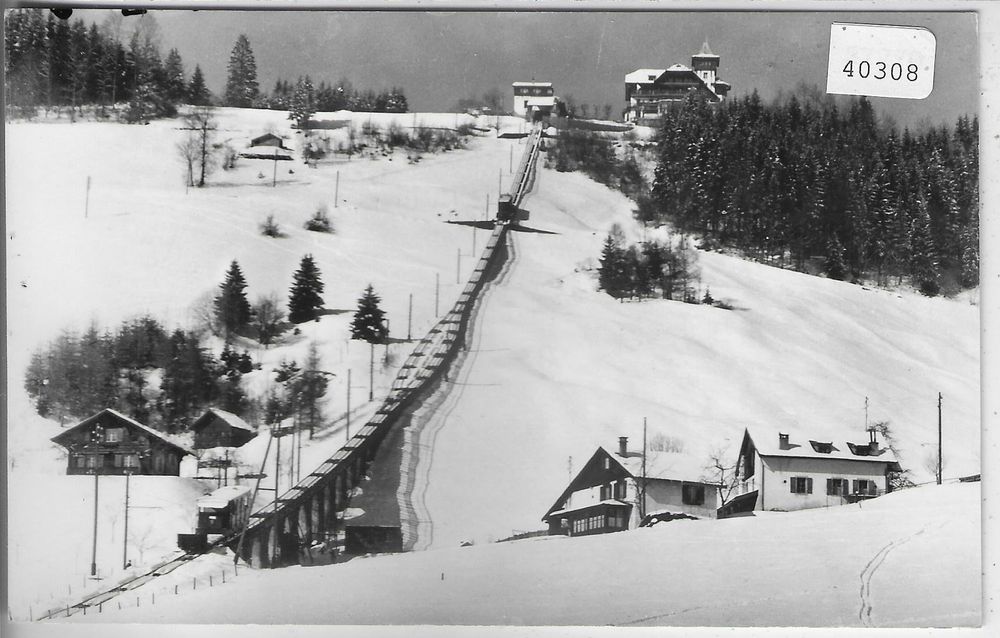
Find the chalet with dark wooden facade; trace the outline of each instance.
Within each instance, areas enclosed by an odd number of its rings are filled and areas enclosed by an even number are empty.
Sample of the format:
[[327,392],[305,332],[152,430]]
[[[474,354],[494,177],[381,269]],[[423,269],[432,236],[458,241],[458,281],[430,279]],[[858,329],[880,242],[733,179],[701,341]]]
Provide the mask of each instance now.
[[677,64],[665,69],[641,68],[625,75],[626,120],[641,123],[652,123],[661,116],[669,106],[683,100],[693,91],[704,97],[708,103],[717,103],[724,99],[731,87],[729,83],[719,80],[717,76],[720,59],[718,55],[713,54],[705,41],[700,52],[692,56],[691,66]]
[[723,518],[755,511],[788,511],[845,504],[880,496],[888,490],[890,473],[902,471],[892,450],[880,446],[875,430],[869,430],[869,440],[861,443],[848,442],[831,436],[797,434],[788,430],[755,426],[745,430],[736,467],[737,483],[735,495],[718,510],[718,517]]
[[236,415],[226,411],[214,408],[210,408],[192,424],[191,428],[194,434],[193,449],[207,449],[219,447],[239,447],[256,437],[257,433],[244,421]]
[[701,469],[698,459],[675,452],[648,452],[644,460],[642,452],[627,450],[627,437],[619,437],[619,450],[613,454],[600,447],[572,480],[542,519],[548,524],[549,533],[577,536],[621,531],[634,528],[658,514],[684,514],[694,517],[715,517],[718,486],[698,479]]
[[110,408],[104,410],[50,439],[68,451],[68,461],[67,474],[101,474],[105,475],[128,474],[179,476],[181,458],[192,453],[167,439],[160,433]]

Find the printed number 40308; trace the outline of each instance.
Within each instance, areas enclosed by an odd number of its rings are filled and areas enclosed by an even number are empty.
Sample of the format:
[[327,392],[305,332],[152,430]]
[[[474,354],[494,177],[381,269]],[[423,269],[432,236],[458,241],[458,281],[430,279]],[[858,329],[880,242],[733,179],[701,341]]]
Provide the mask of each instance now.
[[860,77],[866,79],[870,77],[879,80],[890,78],[895,81],[900,81],[905,77],[906,81],[915,82],[918,78],[918,65],[910,63],[904,68],[902,64],[897,62],[891,64],[881,61],[870,62],[866,60],[848,60],[841,71],[848,77],[853,78],[855,73]]

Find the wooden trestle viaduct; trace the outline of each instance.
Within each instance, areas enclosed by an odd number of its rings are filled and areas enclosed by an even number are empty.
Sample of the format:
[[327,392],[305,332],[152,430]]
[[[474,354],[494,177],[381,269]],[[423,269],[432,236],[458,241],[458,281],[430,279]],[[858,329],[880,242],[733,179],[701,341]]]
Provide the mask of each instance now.
[[[275,502],[252,514],[250,522],[242,532],[211,542],[209,549],[227,546],[235,552],[236,558],[255,567],[268,568],[300,563],[310,547],[333,541],[344,526],[340,515],[349,504],[352,490],[360,484],[385,437],[404,420],[406,412],[428,396],[463,347],[469,321],[482,289],[501,269],[507,254],[505,247],[508,233],[517,223],[517,215],[522,199],[531,187],[543,135],[541,125],[536,124],[527,137],[527,144],[508,192],[501,196],[491,236],[458,300],[417,345],[402,366],[387,396],[374,416],[332,456],[302,480],[277,497]],[[160,563],[144,573],[127,578],[111,588],[87,596],[74,605],[51,610],[40,616],[41,620],[100,606],[115,597],[134,590],[180,567],[197,557],[198,553],[184,552]]]
[[[361,482],[387,434],[400,422],[404,413],[429,393],[437,380],[443,376],[463,345],[468,323],[483,287],[502,267],[506,252],[503,248],[511,225],[517,220],[500,209],[491,235],[468,281],[456,302],[419,342],[402,366],[387,396],[374,416],[349,439],[344,446],[302,480],[277,497],[276,503],[252,514],[250,522],[243,533],[226,540],[226,544],[237,554],[237,558],[256,567],[275,567],[299,563],[303,549],[335,539],[344,522],[337,515],[349,505],[351,490]],[[526,139],[527,143],[508,193],[501,200],[501,207],[516,213],[524,196],[530,189],[542,139],[542,128],[536,125]]]

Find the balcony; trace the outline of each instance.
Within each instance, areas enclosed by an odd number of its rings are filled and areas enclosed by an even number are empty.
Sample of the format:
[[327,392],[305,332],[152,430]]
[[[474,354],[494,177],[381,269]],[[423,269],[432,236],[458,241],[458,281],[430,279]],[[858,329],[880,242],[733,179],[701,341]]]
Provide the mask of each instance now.
[[743,495],[757,490],[756,482],[754,475],[748,478],[739,482],[730,495],[730,498]]

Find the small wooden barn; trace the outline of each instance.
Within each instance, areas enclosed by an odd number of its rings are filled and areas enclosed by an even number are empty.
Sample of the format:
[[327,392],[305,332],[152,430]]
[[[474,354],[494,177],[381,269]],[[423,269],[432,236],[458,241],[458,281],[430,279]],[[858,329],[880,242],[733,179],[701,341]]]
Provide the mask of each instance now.
[[219,447],[240,447],[257,436],[256,432],[242,419],[238,416],[229,412],[211,407],[191,425],[194,436],[193,449],[207,449]]
[[50,439],[68,450],[67,474],[94,474],[115,475],[130,474],[179,476],[180,460],[191,452],[169,440],[160,433],[112,409],[107,408]]

